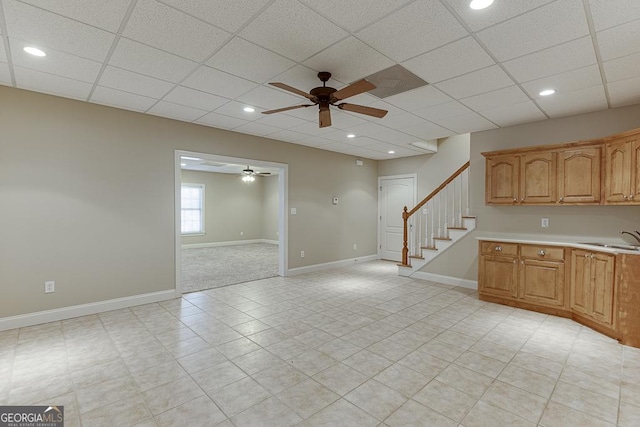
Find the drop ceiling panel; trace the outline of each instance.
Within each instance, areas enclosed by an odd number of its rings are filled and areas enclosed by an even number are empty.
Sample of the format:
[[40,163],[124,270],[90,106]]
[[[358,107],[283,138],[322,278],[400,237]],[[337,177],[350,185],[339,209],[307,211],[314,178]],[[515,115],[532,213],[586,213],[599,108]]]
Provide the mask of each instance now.
[[443,92],[456,99],[464,98],[496,90],[502,88],[513,85],[513,80],[498,66],[496,65],[480,70],[436,84],[435,86]]
[[511,86],[483,94],[467,98],[461,99],[460,102],[461,102],[473,110],[480,111],[525,102],[529,100],[526,94],[517,86]]
[[222,115],[212,112],[196,120],[196,123],[223,129],[233,129],[242,125],[248,123],[248,121],[234,118],[227,116]]
[[603,64],[607,82],[613,82],[633,78],[638,75],[637,71],[640,70],[640,53],[634,54],[624,57],[605,62]]
[[453,101],[422,109],[415,111],[415,114],[428,120],[433,121],[471,114],[472,112],[469,108],[457,101]]
[[217,113],[236,118],[249,121],[257,120],[261,115],[259,109],[251,113],[242,110],[248,105],[246,104],[234,101],[231,101],[215,109],[216,114]]
[[326,48],[346,36],[346,32],[296,0],[277,0],[239,33],[242,37],[254,43],[276,52],[295,61],[303,61],[321,50]]
[[369,46],[352,36],[315,55],[303,64],[317,71],[330,71],[336,80],[347,82],[353,82],[394,65],[395,63]]
[[[283,82],[304,92],[308,92],[315,87],[321,85],[321,81],[317,77],[318,72],[305,66],[298,65],[271,79],[274,82]],[[333,87],[337,87],[341,84],[345,84],[338,81],[333,77],[328,83]]]
[[386,98],[385,97],[385,102],[407,111],[411,111],[430,106],[438,105],[451,101],[451,98],[433,86],[426,86]]
[[[367,123],[369,116],[357,114],[353,114],[336,109],[332,108],[331,110],[332,120],[332,127],[344,130],[348,130],[354,127]],[[379,120],[375,119],[377,121]]]
[[497,128],[497,126],[488,120],[476,113],[474,113],[467,115],[438,120],[436,123],[459,134],[491,129]]
[[75,20],[115,33],[118,29],[129,6],[130,0],[26,0],[22,0],[22,2],[53,12],[59,15],[66,16]]
[[493,53],[499,61],[504,61],[537,51],[584,36],[588,35],[589,31],[583,5],[581,0],[563,0],[554,2],[476,33],[480,39]]
[[289,130],[280,130],[276,132],[269,135],[269,138],[286,141],[286,142],[299,143],[308,137],[308,135]]
[[617,107],[636,104],[640,103],[640,77],[633,78],[619,81],[608,84],[608,88],[612,106]]
[[172,6],[189,14],[212,24],[229,32],[236,32],[272,0],[216,0],[213,8],[211,0],[160,0],[166,4]]
[[266,125],[255,122],[251,122],[238,127],[235,129],[236,131],[249,134],[261,136],[266,136],[274,133],[279,131],[280,129],[276,127]]
[[412,126],[416,126],[421,124],[426,121],[424,119],[413,114],[405,112],[405,113],[396,115],[389,117],[385,117],[379,120],[378,123],[385,126],[397,129],[402,129],[404,132],[404,128]]
[[53,75],[30,69],[17,66],[13,66],[17,85],[18,88],[26,89],[56,95],[75,99],[86,100],[93,86],[88,83]]
[[11,75],[9,69],[8,64],[3,62],[0,62],[0,84],[11,86],[12,84],[11,79]]
[[223,97],[228,98],[235,98],[247,92],[256,87],[255,83],[249,81],[215,69],[205,66],[201,66],[192,74],[182,82],[182,85],[194,89],[203,91]]
[[496,7],[491,7],[481,10],[474,10],[469,7],[470,0],[445,0],[461,17],[473,31],[477,31],[510,19],[549,3],[555,0],[513,0],[501,1],[495,4]]
[[269,110],[310,103],[307,99],[301,96],[291,95],[287,92],[277,89],[265,86],[256,86],[254,89],[237,98],[241,102],[254,106]]
[[490,120],[500,126],[510,126],[522,123],[544,120],[546,117],[536,105],[531,101],[524,102],[481,111],[482,115]]
[[367,137],[362,136],[360,137],[351,138],[346,140],[345,141],[346,144],[358,147],[369,146],[379,144],[380,141]]
[[90,101],[96,103],[141,112],[148,110],[148,109],[158,101],[155,99],[118,90],[106,87],[98,86],[91,97]]
[[352,32],[372,23],[389,14],[411,1],[409,0],[388,0],[381,2],[377,2],[373,8],[370,0],[302,0],[300,1],[340,26]]
[[426,140],[435,139],[447,136],[453,135],[453,132],[434,123],[427,121],[423,121],[423,123],[405,128],[402,128],[404,132],[414,137],[409,142],[415,142],[416,138],[419,140]]
[[2,38],[0,38],[0,61],[6,63],[7,61],[6,50],[5,52],[4,42]]
[[255,121],[258,123],[276,127],[282,129],[290,129],[299,126],[308,124],[309,122],[306,121],[287,114],[282,114],[260,115],[262,116]]
[[94,83],[101,68],[101,63],[52,49],[48,49],[46,58],[36,57],[25,52],[23,48],[30,45],[22,40],[11,38],[9,39],[12,53],[12,60],[14,65],[32,69],[39,71],[89,83]]
[[[290,129],[296,132],[303,133],[308,136],[312,136],[323,137],[330,133],[336,130],[332,128],[320,128],[318,122],[318,115],[317,108],[313,108],[314,116],[313,121],[305,121],[305,123],[292,128]],[[342,133],[346,136],[346,132]]]
[[593,111],[602,110],[607,108],[607,101],[605,95],[603,86],[602,85],[576,91],[565,93],[556,93],[554,96],[541,98],[537,99],[537,102],[547,115],[553,118],[579,114]]
[[613,1],[601,0],[589,0],[593,20],[596,31],[600,31],[604,29],[625,23],[633,20],[640,16],[640,3],[636,0],[617,0]]
[[525,82],[557,74],[596,63],[597,61],[591,37],[587,36],[565,43],[509,61],[503,63],[504,67],[520,82]]
[[196,90],[182,86],[177,86],[169,93],[164,98],[164,100],[174,103],[187,106],[191,106],[202,110],[211,111],[229,102],[229,99]]
[[[311,147],[320,147],[327,144],[331,143],[331,141],[324,138],[318,137],[309,137],[305,134],[305,138],[297,141],[295,141],[299,144]],[[274,133],[271,137],[275,138],[279,133],[275,134]],[[284,132],[291,132],[289,131],[281,131]]]
[[194,18],[154,0],[138,0],[135,8],[123,32],[123,36],[191,60],[200,62],[207,58],[216,50],[222,46],[224,42],[230,38],[230,33]]
[[[466,31],[443,5],[437,0],[418,0],[357,33],[357,37],[394,61],[401,62],[461,38],[467,35]],[[421,31],[406,31],[418,27]]]
[[201,110],[168,102],[164,101],[160,101],[147,112],[147,113],[172,118],[183,121],[191,122],[201,117],[208,112]]
[[99,84],[106,87],[136,94],[157,99],[162,98],[175,84],[168,82],[132,72],[111,66],[107,66],[102,75]]
[[548,77],[523,84],[524,89],[528,92],[531,97],[538,98],[541,91],[547,89],[554,89],[558,93],[567,93],[595,86],[602,85],[602,81],[599,68],[596,64],[553,76]]
[[606,30],[597,33],[598,41],[603,61],[606,61],[617,58],[640,52],[640,19],[632,22]]
[[24,40],[30,43],[44,47],[48,47],[82,57],[99,61],[103,61],[107,54],[114,39],[114,35],[105,31],[90,26],[13,0],[5,0],[2,4],[4,8],[5,17],[7,24],[8,33],[11,37]]
[[111,58],[110,65],[171,82],[178,82],[182,79],[197,66],[197,63],[188,60],[125,38],[120,38]]
[[403,63],[403,66],[425,80],[430,83],[434,83],[448,79],[495,64],[495,62],[479,44],[471,37],[467,37],[419,56]]
[[279,55],[261,47],[235,36],[234,38],[205,63],[212,67],[243,78],[259,83],[267,82],[275,76],[283,72],[292,67],[295,63]]

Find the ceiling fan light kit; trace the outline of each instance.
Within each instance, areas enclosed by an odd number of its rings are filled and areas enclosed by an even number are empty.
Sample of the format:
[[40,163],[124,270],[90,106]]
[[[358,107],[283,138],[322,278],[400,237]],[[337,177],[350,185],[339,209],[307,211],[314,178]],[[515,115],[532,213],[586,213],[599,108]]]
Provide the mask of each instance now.
[[266,114],[271,114],[318,105],[319,109],[319,128],[331,126],[331,122],[330,105],[343,110],[380,118],[384,117],[387,113],[385,110],[354,104],[344,103],[335,104],[347,98],[373,90],[377,86],[364,79],[360,80],[339,90],[326,86],[326,82],[331,78],[331,73],[324,71],[318,73],[318,77],[322,82],[324,86],[314,88],[308,93],[279,82],[273,82],[269,84],[280,89],[302,96],[314,103],[312,104],[304,104],[265,111],[261,113]]

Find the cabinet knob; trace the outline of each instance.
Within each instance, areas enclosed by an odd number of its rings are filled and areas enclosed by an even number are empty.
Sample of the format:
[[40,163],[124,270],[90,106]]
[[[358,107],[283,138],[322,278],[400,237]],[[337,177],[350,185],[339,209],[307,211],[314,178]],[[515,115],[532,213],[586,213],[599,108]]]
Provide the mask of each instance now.
[[560,203],[564,203],[564,197],[560,197],[559,201]]
[[517,198],[514,198],[513,201],[514,203],[517,202]]
[[632,200],[634,199],[634,194],[630,194],[629,199]]
[[585,253],[584,257],[587,258],[589,257],[589,254],[587,253]]
[[524,195],[522,198],[521,196],[521,201],[524,201],[525,199]]
[[538,255],[543,256],[545,256],[545,251],[543,250],[539,250],[538,253]]
[[624,200],[628,200],[628,196],[625,195],[623,196]]
[[525,264],[524,260],[521,260],[521,264],[524,265]]
[[513,262],[515,265],[517,261],[515,260],[513,260]]
[[496,251],[500,252],[502,251],[502,247],[501,246],[497,246],[493,249]]
[[592,253],[590,256],[591,259],[594,259],[595,257],[594,253],[593,255]]

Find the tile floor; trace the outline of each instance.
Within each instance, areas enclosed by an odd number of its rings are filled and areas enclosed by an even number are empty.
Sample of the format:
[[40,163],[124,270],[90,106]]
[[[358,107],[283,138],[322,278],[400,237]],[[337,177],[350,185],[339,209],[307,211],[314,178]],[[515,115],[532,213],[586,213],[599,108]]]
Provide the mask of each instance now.
[[640,426],[640,350],[623,346],[573,321],[478,301],[474,291],[396,276],[396,265],[379,261],[287,278],[275,278],[185,295],[180,299],[19,329],[0,332],[0,404],[64,404],[68,426],[358,426]]

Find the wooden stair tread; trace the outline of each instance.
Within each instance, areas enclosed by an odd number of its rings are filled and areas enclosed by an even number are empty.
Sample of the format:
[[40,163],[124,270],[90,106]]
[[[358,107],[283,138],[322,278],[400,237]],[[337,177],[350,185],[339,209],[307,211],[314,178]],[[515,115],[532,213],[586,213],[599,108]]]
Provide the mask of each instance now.
[[424,257],[416,255],[410,255],[409,258],[415,259],[419,259],[424,260]]
[[462,218],[467,219],[476,219],[476,216],[462,216]]
[[447,229],[452,230],[467,230],[467,228],[463,227],[447,227]]
[[426,250],[433,250],[437,251],[438,249],[434,246],[421,246],[421,249]]
[[453,240],[450,238],[438,237],[434,237],[433,240],[449,241]]

